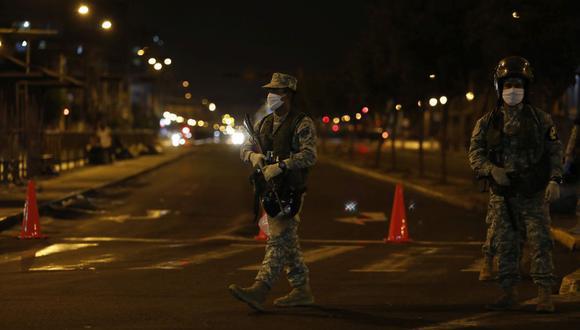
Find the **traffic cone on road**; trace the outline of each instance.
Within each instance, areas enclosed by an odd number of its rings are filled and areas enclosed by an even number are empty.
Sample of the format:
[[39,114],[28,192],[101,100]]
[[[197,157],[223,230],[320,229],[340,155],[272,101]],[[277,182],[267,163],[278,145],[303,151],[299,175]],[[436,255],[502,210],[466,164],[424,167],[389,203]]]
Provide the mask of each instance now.
[[392,210],[390,222],[389,232],[387,237],[385,237],[385,242],[390,243],[400,243],[409,242],[410,240],[408,232],[408,226],[405,207],[403,189],[402,185],[399,182],[396,186],[395,193]]
[[28,180],[27,195],[24,208],[23,218],[21,232],[19,238],[22,239],[27,239],[44,238],[41,232],[39,221],[39,214],[37,205],[35,184],[33,180]]
[[264,210],[263,209],[262,214],[262,215],[258,222],[259,231],[258,235],[257,235],[253,238],[258,241],[267,241],[268,237],[265,230],[264,231],[263,227],[268,225],[267,216]]

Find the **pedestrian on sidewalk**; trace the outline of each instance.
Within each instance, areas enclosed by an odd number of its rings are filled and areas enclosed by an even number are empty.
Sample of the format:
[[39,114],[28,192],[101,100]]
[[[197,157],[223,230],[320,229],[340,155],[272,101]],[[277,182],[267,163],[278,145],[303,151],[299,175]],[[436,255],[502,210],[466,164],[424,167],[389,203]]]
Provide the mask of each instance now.
[[111,130],[105,123],[100,121],[97,126],[96,135],[98,139],[98,142],[102,152],[103,163],[107,164],[112,162],[112,137]]
[[551,299],[552,287],[555,281],[553,273],[554,268],[552,258],[553,240],[550,233],[550,219],[548,203],[559,198],[563,171],[562,164],[562,146],[550,115],[531,105],[529,97],[533,74],[530,63],[522,57],[514,56],[501,60],[495,70],[494,83],[498,99],[497,106],[491,111],[478,120],[472,133],[469,155],[470,165],[478,177],[487,179],[490,185],[490,195],[487,218],[490,223],[488,234],[488,252],[497,253],[498,261],[498,279],[504,294],[496,302],[487,306],[491,310],[511,310],[520,307],[517,296],[516,285],[520,279],[519,268],[524,236],[529,245],[531,254],[531,276],[538,289],[538,300],[536,310],[540,312],[553,312],[555,308]]
[[289,294],[274,301],[276,307],[311,306],[314,302],[309,283],[309,271],[304,261],[298,238],[299,217],[306,188],[306,180],[309,168],[315,164],[317,156],[315,127],[312,119],[297,109],[293,101],[297,85],[297,78],[281,73],[274,73],[270,83],[262,87],[268,91],[267,106],[272,112],[255,125],[256,138],[245,143],[241,149],[241,159],[251,164],[254,169],[260,169],[260,178],[264,184],[255,186],[265,187],[264,192],[257,188],[263,208],[266,212],[270,231],[263,262],[252,286],[245,288],[233,284],[228,287],[233,296],[261,312],[267,295],[284,269],[292,289]]

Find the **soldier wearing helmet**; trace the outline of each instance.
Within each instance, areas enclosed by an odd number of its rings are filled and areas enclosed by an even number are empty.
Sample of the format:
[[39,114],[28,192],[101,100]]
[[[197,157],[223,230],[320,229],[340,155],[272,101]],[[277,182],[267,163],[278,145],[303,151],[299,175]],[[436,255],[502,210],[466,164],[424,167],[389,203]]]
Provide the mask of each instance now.
[[530,274],[538,289],[537,312],[554,312],[554,306],[550,295],[554,283],[552,255],[553,241],[550,235],[550,218],[548,210],[548,203],[557,199],[560,193],[559,186],[562,180],[562,147],[550,115],[532,106],[529,99],[530,87],[534,78],[530,63],[522,57],[512,56],[500,61],[494,73],[494,83],[498,101],[495,108],[478,120],[472,133],[469,151],[470,165],[478,177],[488,180],[490,187],[490,197],[486,221],[489,225],[488,238],[483,250],[486,257],[486,267],[491,268],[491,257],[495,254],[498,259],[498,279],[504,294],[494,303],[487,306],[491,310],[511,310],[520,307],[517,296],[516,285],[520,279],[519,267],[524,239],[527,239],[531,252],[531,267]]

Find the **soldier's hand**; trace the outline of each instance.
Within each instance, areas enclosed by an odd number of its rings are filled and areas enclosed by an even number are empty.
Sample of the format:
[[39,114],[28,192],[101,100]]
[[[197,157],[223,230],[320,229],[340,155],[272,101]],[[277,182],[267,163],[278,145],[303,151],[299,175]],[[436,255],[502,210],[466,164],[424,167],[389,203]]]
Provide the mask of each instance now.
[[253,168],[261,168],[264,166],[266,158],[265,155],[264,155],[260,153],[256,153],[252,152],[249,157],[249,159],[251,163]]
[[268,181],[281,174],[284,171],[277,165],[279,164],[271,164],[273,165],[268,165],[263,168],[262,170],[265,180]]
[[500,167],[494,166],[492,167],[491,174],[492,176],[494,181],[498,184],[502,186],[506,186],[510,185],[510,181],[508,177],[505,169]]
[[560,188],[558,183],[554,181],[550,181],[546,189],[545,194],[545,200],[548,202],[553,202],[560,198]]

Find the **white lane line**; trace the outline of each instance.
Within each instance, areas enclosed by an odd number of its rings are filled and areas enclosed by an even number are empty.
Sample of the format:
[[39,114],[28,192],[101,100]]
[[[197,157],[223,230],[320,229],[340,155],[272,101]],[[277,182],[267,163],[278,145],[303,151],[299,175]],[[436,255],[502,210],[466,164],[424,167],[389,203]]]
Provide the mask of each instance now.
[[[342,254],[362,248],[362,246],[323,246],[312,250],[304,251],[304,259],[306,264],[313,263],[319,261],[337,256]],[[255,271],[260,269],[261,265],[252,265],[248,266],[239,268],[239,270],[244,270]]]
[[[65,238],[62,240],[69,241],[92,242],[122,242],[163,244],[166,243],[189,244],[212,241],[217,241],[221,240],[228,241],[255,243],[256,241],[252,238],[228,235],[217,235],[195,239],[166,239],[144,238],[116,237],[75,237]],[[352,240],[344,239],[340,240],[334,239],[302,239],[299,241],[305,243],[328,244],[343,244],[366,245],[388,245],[382,239],[372,240]],[[417,245],[448,246],[480,246],[485,242],[479,241],[418,241],[414,240],[410,242],[398,245],[406,245],[410,246]]]
[[423,256],[431,256],[441,251],[441,248],[433,248],[413,247],[404,252],[388,254],[385,259],[375,263],[373,263],[362,268],[349,270],[352,272],[404,272],[413,267],[410,267],[412,263],[417,261],[417,259]]
[[232,244],[232,245],[215,250],[193,255],[192,256],[177,260],[166,261],[148,266],[129,268],[132,270],[139,270],[160,269],[167,270],[182,269],[187,266],[203,264],[204,263],[215,260],[225,259],[233,256],[259,247],[264,248],[260,245],[248,245]]

